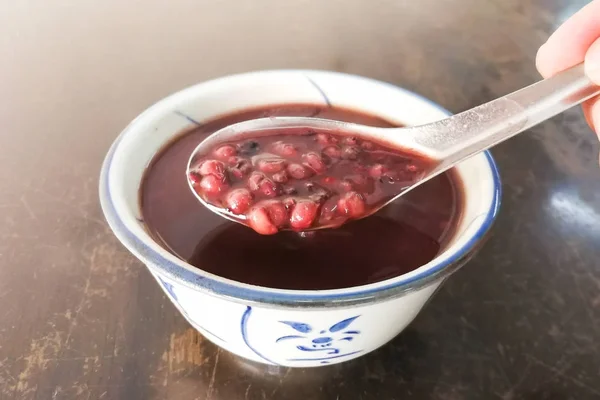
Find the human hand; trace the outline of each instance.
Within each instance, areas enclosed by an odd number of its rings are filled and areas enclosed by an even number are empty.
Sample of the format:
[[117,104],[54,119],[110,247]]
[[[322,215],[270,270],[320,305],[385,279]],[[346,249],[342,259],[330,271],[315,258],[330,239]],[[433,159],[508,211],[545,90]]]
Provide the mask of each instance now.
[[[600,0],[594,0],[579,11],[562,24],[538,50],[536,64],[538,70],[544,78],[546,78],[584,61],[585,72],[592,81],[600,86]],[[600,100],[598,96],[582,104],[586,120],[592,129],[600,136]]]

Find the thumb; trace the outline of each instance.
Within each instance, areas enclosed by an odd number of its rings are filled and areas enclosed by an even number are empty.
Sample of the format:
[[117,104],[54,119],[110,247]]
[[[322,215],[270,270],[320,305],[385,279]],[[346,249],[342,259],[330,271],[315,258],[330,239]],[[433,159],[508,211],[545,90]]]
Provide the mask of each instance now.
[[597,38],[592,44],[589,48],[586,53],[584,65],[586,74],[595,84],[600,85],[600,38]]

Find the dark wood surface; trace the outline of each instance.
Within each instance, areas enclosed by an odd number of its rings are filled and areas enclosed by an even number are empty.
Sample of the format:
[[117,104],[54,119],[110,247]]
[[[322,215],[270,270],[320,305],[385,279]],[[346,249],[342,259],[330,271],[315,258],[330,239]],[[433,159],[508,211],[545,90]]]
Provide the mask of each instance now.
[[458,272],[405,332],[379,351],[349,363],[322,369],[304,370],[277,369],[246,363],[208,343],[183,320],[145,269],[115,239],[103,219],[98,202],[97,186],[100,164],[112,140],[127,123],[151,103],[187,85],[230,73],[267,68],[314,68],[350,72],[388,81],[418,92],[454,111],[461,111],[538,80],[533,61],[538,46],[568,16],[587,2],[570,0],[278,1],[102,1],[4,1],[0,6],[0,386],[0,399],[182,399],[365,399],[600,399],[600,180],[596,138],[586,126],[579,110],[572,110],[494,149],[504,182],[504,203],[492,238],[475,260]]

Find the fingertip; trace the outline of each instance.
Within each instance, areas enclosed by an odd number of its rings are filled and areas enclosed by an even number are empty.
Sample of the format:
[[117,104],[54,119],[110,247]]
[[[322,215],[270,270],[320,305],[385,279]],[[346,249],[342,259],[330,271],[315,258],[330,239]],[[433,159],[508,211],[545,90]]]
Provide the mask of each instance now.
[[596,97],[582,104],[582,107],[586,121],[592,130],[596,131],[596,134],[600,136],[600,132],[595,128],[600,125],[600,98]]
[[600,1],[592,1],[568,19],[548,38],[546,43],[539,48],[536,60],[536,67],[543,77],[547,78],[554,75],[559,72],[578,64],[583,61],[587,51],[590,47],[600,36],[600,25],[598,22],[598,15],[600,15]]
[[586,52],[584,64],[585,70],[586,75],[596,84],[600,84],[600,38],[597,38],[592,44]]
[[536,57],[535,64],[538,71],[542,76],[542,77],[546,78],[552,75],[549,67],[551,64],[550,60],[548,56],[548,47],[545,42],[538,50]]

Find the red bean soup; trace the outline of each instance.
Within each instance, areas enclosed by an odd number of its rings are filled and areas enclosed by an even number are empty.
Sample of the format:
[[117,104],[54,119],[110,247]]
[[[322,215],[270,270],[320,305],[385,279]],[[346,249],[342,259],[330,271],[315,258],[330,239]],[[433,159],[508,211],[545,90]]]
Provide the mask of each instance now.
[[[413,190],[373,215],[358,220],[371,209],[411,183],[433,165],[430,160],[354,137],[307,130],[245,137],[239,142],[223,143],[193,161],[192,173],[186,177],[187,162],[195,147],[210,134],[228,125],[250,119],[272,116],[313,116],[383,127],[397,126],[377,117],[339,108],[322,108],[308,105],[288,105],[246,111],[217,118],[178,136],[155,156],[146,172],[140,192],[143,219],[150,233],[167,250],[194,266],[222,277],[250,284],[283,289],[316,290],[343,288],[368,284],[395,277],[420,267],[433,259],[451,239],[459,222],[464,198],[460,179],[452,169]],[[198,194],[210,203],[247,217],[248,227],[216,215],[201,204],[189,188],[188,178]],[[336,227],[311,231],[304,230],[321,224]]]

